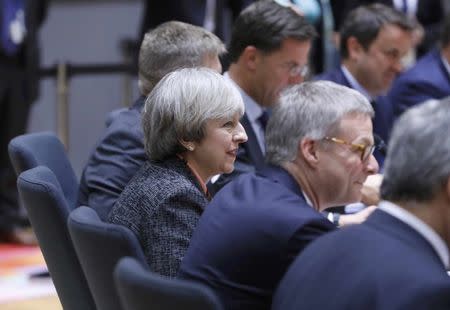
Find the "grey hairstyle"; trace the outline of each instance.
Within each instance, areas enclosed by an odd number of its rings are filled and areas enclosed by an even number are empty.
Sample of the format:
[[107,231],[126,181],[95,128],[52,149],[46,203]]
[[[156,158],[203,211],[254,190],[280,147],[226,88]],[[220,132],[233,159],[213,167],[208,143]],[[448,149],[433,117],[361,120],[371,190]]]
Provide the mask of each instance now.
[[200,27],[177,21],[171,21],[162,24],[146,33],[143,40],[140,48],[138,64],[139,80],[139,88],[142,94],[147,95],[161,78],[170,72],[183,67],[195,67],[204,65],[206,57],[210,57],[219,56],[225,52],[225,47],[219,38],[210,32]]
[[348,114],[357,114],[366,115],[370,117],[374,115],[373,109],[368,101],[363,95],[356,91],[347,87],[328,81],[317,81],[313,82],[305,82],[286,89],[282,94],[280,98],[279,103],[274,109],[270,118],[266,131],[266,160],[275,165],[280,165],[285,162],[292,161],[297,157],[298,144],[302,139],[307,138],[315,140],[321,139],[339,129],[338,126],[341,119]]
[[381,197],[387,200],[409,202],[407,201],[425,202],[433,199],[437,191],[442,190],[441,186],[447,182],[450,175],[450,98],[439,101],[430,101],[410,109],[403,114],[396,123],[391,136],[384,168],[384,177],[381,189]]
[[162,160],[186,150],[180,141],[201,141],[205,135],[205,125],[208,120],[226,118],[230,117],[237,113],[242,116],[244,112],[244,106],[241,95],[235,86],[231,82],[215,71],[205,68],[185,68],[169,73],[158,83],[148,97],[145,104],[142,122],[144,134],[144,144],[145,150],[150,160]]

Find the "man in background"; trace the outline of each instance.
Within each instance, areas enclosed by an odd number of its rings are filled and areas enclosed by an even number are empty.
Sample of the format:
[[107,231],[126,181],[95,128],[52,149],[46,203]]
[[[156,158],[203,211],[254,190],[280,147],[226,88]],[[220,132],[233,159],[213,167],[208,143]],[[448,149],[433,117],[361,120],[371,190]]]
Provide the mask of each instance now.
[[19,207],[15,173],[11,165],[8,154],[8,145],[11,139],[26,132],[30,106],[38,98],[39,86],[39,60],[38,31],[46,16],[48,4],[46,0],[3,0],[0,5],[0,241],[28,243],[28,234],[24,233],[23,226],[29,226],[28,222]]
[[[375,110],[374,123],[374,131],[376,139],[380,138],[387,143],[389,139],[389,134],[393,121],[393,108],[384,96],[389,89],[394,79],[402,70],[402,59],[412,47],[412,32],[415,26],[404,14],[394,9],[381,4],[357,7],[348,14],[340,30],[341,67],[320,75],[315,79],[328,80],[350,87],[359,91],[370,101]],[[374,154],[382,167],[385,156],[380,151]]]
[[440,45],[419,60],[412,68],[405,72],[394,82],[391,90],[389,93],[388,98],[394,107],[394,112],[397,117],[409,108],[415,105],[431,99],[441,99],[450,95],[450,14],[446,19],[441,34],[440,41]]

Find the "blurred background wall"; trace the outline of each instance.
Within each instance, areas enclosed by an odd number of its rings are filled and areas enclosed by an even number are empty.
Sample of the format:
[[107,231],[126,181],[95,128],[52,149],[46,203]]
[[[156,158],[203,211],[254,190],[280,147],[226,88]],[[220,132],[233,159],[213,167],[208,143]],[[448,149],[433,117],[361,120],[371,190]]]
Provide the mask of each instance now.
[[[103,63],[119,63],[124,61],[120,45],[121,40],[128,38],[134,39],[138,33],[138,26],[141,18],[142,2],[138,0],[118,0],[100,1],[51,1],[47,18],[40,32],[41,60],[41,67],[49,67],[61,62],[66,62],[73,65]],[[108,112],[124,105],[124,93],[123,89],[124,75],[114,74],[112,75],[76,75],[70,79],[69,98],[69,131],[70,129],[68,154],[78,177],[89,154],[105,128],[105,118]],[[41,80],[41,89],[40,98],[33,104],[28,127],[28,132],[33,132],[47,130],[56,131],[56,79],[47,77]],[[135,99],[138,93],[136,79],[133,78],[131,100]]]

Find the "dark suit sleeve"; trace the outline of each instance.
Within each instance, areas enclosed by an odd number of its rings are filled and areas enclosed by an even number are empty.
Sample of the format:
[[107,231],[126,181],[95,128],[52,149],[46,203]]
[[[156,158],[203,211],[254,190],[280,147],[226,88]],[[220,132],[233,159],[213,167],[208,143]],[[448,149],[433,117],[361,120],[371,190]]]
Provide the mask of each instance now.
[[140,128],[140,123],[138,113],[134,111],[127,111],[126,113],[136,113],[136,116],[131,117],[129,122],[119,119],[112,123],[108,128],[105,136],[98,145],[90,158],[81,178],[80,189],[79,204],[84,204],[93,208],[97,211],[102,219],[106,218],[109,212],[127,184],[142,165],[146,159],[143,144],[143,134]]
[[422,286],[419,285],[417,290],[413,293],[409,294],[403,302],[402,304],[396,305],[395,309],[412,309],[410,310],[429,309],[438,310],[450,309],[450,283],[445,284],[441,284]]
[[394,86],[391,91],[389,95],[389,101],[393,104],[395,117],[399,117],[405,111],[413,106],[428,100],[436,98],[434,94],[438,93],[439,95],[440,91],[435,89],[433,85],[418,81],[414,82],[407,80],[398,80],[398,83],[394,84]]
[[329,221],[325,217],[322,219],[318,219],[312,220],[306,223],[299,228],[293,235],[289,241],[287,252],[287,256],[290,261],[294,260],[297,256],[300,253],[313,241],[325,234],[336,229],[336,226]]

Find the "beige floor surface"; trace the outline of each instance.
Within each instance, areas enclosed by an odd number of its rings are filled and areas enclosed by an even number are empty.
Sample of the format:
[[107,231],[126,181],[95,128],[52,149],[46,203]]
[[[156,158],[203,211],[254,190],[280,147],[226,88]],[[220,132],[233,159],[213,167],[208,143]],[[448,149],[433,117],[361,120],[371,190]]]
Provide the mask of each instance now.
[[13,302],[0,305],[1,310],[62,310],[62,307],[57,296],[50,296],[52,297],[47,297],[32,299],[21,301]]

